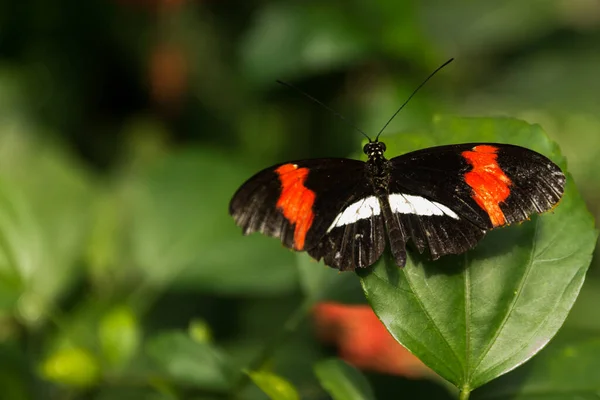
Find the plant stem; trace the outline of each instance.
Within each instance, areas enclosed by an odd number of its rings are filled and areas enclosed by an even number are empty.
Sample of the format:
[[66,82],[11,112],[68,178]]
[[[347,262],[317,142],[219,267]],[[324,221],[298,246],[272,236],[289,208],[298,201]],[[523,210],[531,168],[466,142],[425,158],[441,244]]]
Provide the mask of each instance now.
[[468,387],[464,387],[460,390],[459,399],[460,400],[468,400],[470,396],[470,390]]
[[[259,354],[254,358],[246,369],[250,371],[260,370],[272,357],[276,350],[293,334],[304,319],[314,304],[316,299],[307,296],[303,301],[292,313],[285,322],[274,338],[266,343]],[[234,387],[232,393],[237,394],[248,384],[250,379],[247,373],[243,373]]]

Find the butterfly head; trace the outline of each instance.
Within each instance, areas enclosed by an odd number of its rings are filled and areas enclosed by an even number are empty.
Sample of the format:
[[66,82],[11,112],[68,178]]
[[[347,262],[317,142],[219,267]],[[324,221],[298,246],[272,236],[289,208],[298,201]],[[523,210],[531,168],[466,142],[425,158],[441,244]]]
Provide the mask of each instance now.
[[385,143],[381,142],[368,142],[363,148],[363,152],[367,155],[369,159],[374,158],[383,158],[383,154],[386,150],[386,146]]

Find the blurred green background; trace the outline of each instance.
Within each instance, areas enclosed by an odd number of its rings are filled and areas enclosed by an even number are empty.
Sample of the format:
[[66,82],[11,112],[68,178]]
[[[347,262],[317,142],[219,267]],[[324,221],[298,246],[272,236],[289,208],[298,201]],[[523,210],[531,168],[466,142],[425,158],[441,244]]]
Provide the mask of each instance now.
[[[218,398],[225,384],[219,360],[227,358],[244,367],[280,327],[303,298],[294,256],[275,240],[257,236],[244,237],[227,214],[228,202],[237,187],[256,170],[286,160],[321,156],[347,156],[360,150],[361,136],[331,114],[274,80],[289,81],[342,113],[373,136],[414,89],[435,68],[452,56],[457,60],[435,77],[387,128],[388,134],[426,127],[434,115],[509,116],[540,124],[561,147],[579,188],[596,217],[600,212],[600,3],[594,0],[473,1],[469,0],[281,1],[90,0],[84,1],[3,0],[0,4],[0,379],[3,399],[144,398]],[[306,399],[327,398],[310,369],[314,361],[336,352],[318,343],[310,324],[303,324],[278,352],[272,368],[295,384]],[[599,333],[600,274],[596,257],[581,295],[563,329]],[[428,398],[448,398],[444,388],[425,381],[370,374],[377,395],[393,388]],[[349,283],[343,293],[329,293],[328,299],[363,302],[358,282],[345,276]],[[257,388],[248,388],[247,398],[263,398]],[[192,361],[185,358],[195,351],[202,353]],[[208,354],[194,345],[211,346]]]

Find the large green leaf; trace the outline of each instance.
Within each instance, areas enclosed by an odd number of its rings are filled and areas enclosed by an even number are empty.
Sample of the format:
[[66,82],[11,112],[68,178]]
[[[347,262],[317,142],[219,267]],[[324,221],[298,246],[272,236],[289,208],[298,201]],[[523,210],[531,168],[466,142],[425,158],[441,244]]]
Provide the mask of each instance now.
[[258,234],[245,237],[228,214],[228,204],[235,191],[252,173],[211,152],[197,149],[192,149],[167,158],[144,173],[131,186],[131,246],[132,258],[153,285],[173,283],[178,288],[207,290],[215,292],[242,293],[270,293],[285,292],[296,285],[296,272],[293,267],[293,254],[284,249],[278,241]]
[[[572,178],[568,175],[565,196],[553,213],[533,217],[529,222],[490,232],[475,249],[459,256],[447,256],[433,263],[411,252],[405,269],[398,268],[385,256],[372,268],[362,273],[363,289],[376,314],[395,338],[441,376],[467,392],[522,364],[546,345],[563,323],[582,285],[597,237],[593,221],[576,189]],[[564,167],[564,163],[555,146],[546,137],[540,127],[509,119],[468,119],[447,117],[437,119],[429,133],[418,135],[399,135],[385,139],[390,155],[436,144],[481,141],[514,143],[528,147],[547,155]]]
[[19,315],[28,323],[35,323],[43,320],[47,315],[49,305],[64,295],[77,274],[82,245],[85,239],[90,215],[89,206],[93,191],[89,183],[89,176],[84,169],[55,143],[41,139],[37,127],[17,117],[0,119],[0,309],[8,309],[18,304]]
[[572,339],[566,342],[556,343],[554,341],[527,365],[514,371],[473,393],[472,399],[491,400],[572,400],[598,399],[600,391],[600,337],[592,337]]

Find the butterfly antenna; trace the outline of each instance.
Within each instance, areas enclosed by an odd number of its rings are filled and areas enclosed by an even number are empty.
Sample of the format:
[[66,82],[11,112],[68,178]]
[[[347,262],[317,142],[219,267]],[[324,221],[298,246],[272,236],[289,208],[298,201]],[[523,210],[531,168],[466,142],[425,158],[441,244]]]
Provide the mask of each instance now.
[[369,142],[373,142],[372,141],[369,136],[363,131],[348,120],[342,115],[338,112],[323,103],[307,93],[289,83],[279,80],[275,81],[280,84],[290,88],[298,92],[314,102],[315,103],[321,106],[332,113],[349,126],[359,132],[369,140]]
[[443,68],[454,60],[453,57],[440,66],[427,77],[412,93],[407,99],[386,123],[376,136],[375,142],[377,142],[380,135],[397,115],[411,99],[433,76]]

